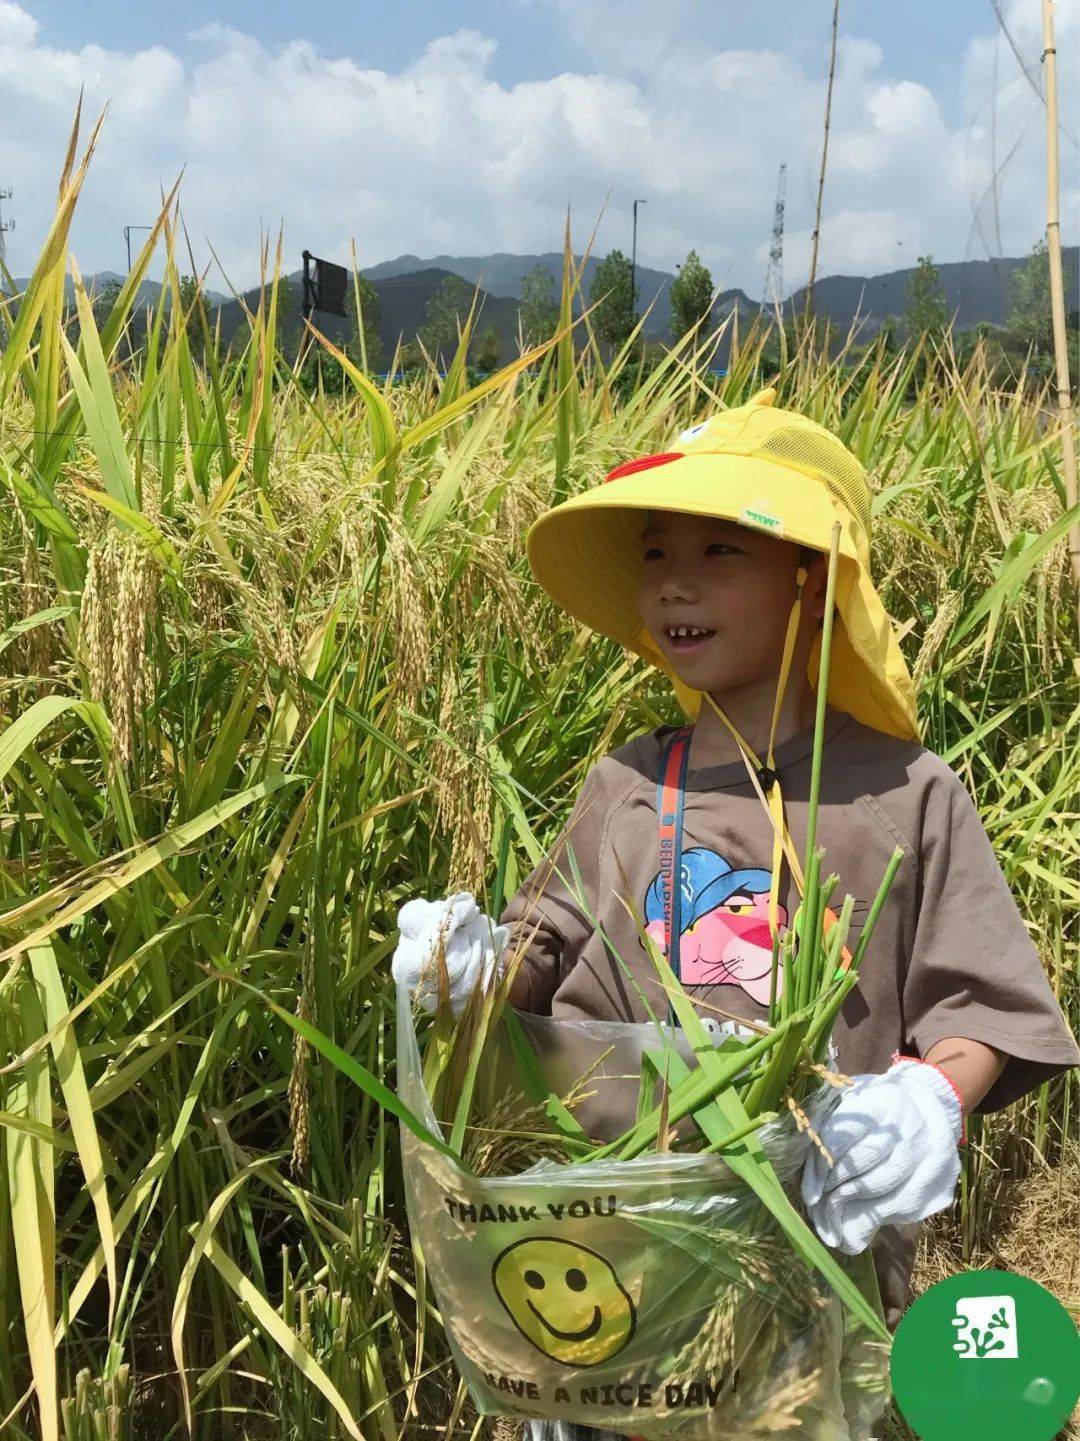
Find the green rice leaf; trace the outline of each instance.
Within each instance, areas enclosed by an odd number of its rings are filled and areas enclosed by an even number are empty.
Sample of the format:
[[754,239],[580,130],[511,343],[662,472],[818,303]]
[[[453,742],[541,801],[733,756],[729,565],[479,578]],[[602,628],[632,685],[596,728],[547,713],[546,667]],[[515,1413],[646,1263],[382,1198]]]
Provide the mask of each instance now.
[[462,1160],[443,1140],[428,1129],[398,1097],[375,1076],[307,1020],[290,1012],[236,976],[218,971],[219,978],[252,994],[360,1088],[385,1111],[391,1114],[423,1141],[460,1165]]
[[[778,1222],[804,1263],[818,1270],[846,1306],[881,1340],[889,1341],[889,1331],[861,1292],[795,1208],[788,1197],[752,1128],[751,1119],[735,1095],[728,1089],[718,1094],[693,1117],[711,1143],[724,1146],[724,1161],[755,1193]],[[689,1070],[676,1054],[669,1059],[672,1077],[676,1081],[689,1079]],[[729,1138],[735,1130],[742,1130],[745,1140],[730,1145]]]
[[366,1441],[344,1399],[321,1367],[255,1286],[211,1237],[205,1243],[206,1254],[221,1276],[249,1310],[259,1326],[283,1352],[300,1372],[330,1403],[349,1436],[358,1441]]

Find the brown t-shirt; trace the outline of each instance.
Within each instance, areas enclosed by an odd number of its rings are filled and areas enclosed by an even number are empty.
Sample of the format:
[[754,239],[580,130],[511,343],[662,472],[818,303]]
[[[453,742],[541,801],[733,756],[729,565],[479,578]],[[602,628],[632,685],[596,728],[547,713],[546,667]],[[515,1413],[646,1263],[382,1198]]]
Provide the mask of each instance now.
[[[853,948],[895,846],[904,849],[899,868],[861,964],[859,983],[845,1002],[833,1032],[840,1070],[849,1075],[887,1071],[894,1052],[923,1057],[942,1037],[974,1038],[1007,1054],[1007,1065],[976,1111],[996,1111],[1080,1060],[1075,1044],[969,794],[944,760],[918,744],[886,736],[831,708],[827,711],[816,841],[826,849],[821,875],[839,874],[831,905],[837,913],[847,892],[856,899],[847,944]],[[656,792],[667,727],[622,744],[591,768],[551,855],[523,881],[499,919],[515,926],[515,943],[535,932],[522,961],[529,983],[528,1010],[558,1018],[641,1021],[649,1018],[639,987],[658,1016],[666,1015],[666,1001],[625,904],[624,871],[634,909],[662,946]],[[771,961],[767,904],[772,851],[772,826],[741,760],[687,771],[683,831],[681,979],[702,1012],[767,1020]],[[812,729],[777,746],[774,756],[795,853],[803,859],[811,767]],[[887,1318],[895,1326],[906,1302],[918,1225],[882,1228],[872,1247]],[[781,924],[790,924],[800,899],[786,863],[780,881]]]

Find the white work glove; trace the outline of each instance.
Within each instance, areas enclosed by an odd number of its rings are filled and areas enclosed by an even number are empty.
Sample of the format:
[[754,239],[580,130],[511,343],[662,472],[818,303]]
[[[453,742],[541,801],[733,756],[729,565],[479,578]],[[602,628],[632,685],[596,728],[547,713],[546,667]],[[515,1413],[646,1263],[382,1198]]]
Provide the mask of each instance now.
[[461,1014],[478,982],[488,985],[502,965],[502,954],[509,940],[510,927],[494,925],[467,891],[433,902],[417,896],[401,907],[398,913],[399,940],[391,965],[393,980],[415,994],[422,1008],[432,1013],[437,1007],[439,980],[436,956],[440,933],[443,937],[451,1009],[455,1017]]
[[823,1242],[850,1256],[864,1251],[881,1225],[917,1222],[951,1203],[960,1169],[958,1145],[963,1139],[963,1113],[959,1095],[945,1074],[936,1066],[918,1060],[897,1058],[886,1073],[855,1075],[834,1110],[819,1122],[811,1120],[834,1162],[831,1166],[815,1145],[810,1149],[803,1169],[801,1189],[807,1212]]

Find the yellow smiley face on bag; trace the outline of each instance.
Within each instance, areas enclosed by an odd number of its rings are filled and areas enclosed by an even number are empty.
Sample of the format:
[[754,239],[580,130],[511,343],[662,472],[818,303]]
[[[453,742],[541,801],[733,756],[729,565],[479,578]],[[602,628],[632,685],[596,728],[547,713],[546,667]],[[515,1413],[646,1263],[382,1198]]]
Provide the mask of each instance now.
[[609,1261],[600,1254],[577,1243],[546,1237],[534,1237],[515,1242],[499,1254],[491,1269],[495,1292],[517,1329],[544,1355],[570,1367],[593,1366],[612,1357],[633,1337],[636,1321],[635,1305]]

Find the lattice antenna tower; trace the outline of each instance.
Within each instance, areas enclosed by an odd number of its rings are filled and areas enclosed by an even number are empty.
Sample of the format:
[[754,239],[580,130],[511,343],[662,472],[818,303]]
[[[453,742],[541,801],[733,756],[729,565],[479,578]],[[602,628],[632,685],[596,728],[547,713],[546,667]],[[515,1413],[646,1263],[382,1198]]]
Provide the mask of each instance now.
[[4,220],[2,214],[2,202],[11,200],[13,193],[11,187],[0,188],[0,263],[6,263],[6,235],[15,229],[15,219]]
[[780,163],[768,264],[764,283],[761,310],[768,306],[772,308],[783,305],[783,247],[786,163]]

